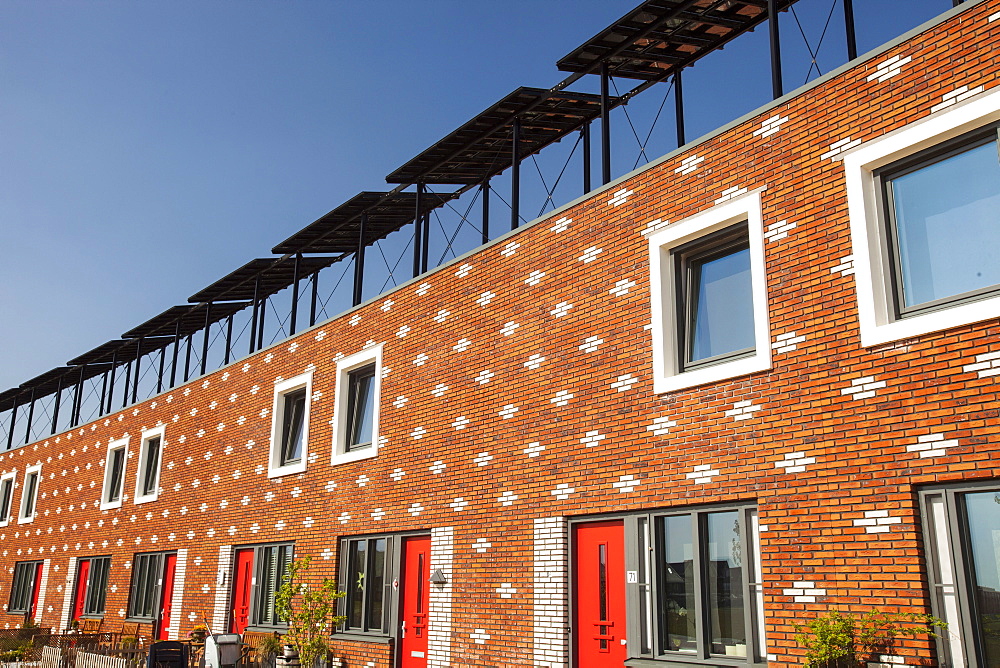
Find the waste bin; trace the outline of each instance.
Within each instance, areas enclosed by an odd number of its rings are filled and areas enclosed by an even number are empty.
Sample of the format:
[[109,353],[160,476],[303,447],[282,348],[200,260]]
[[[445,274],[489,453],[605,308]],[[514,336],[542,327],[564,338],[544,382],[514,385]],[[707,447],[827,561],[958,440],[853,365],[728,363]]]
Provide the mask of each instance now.
[[240,659],[242,645],[240,635],[232,633],[206,636],[204,658],[206,668],[222,668],[226,666],[235,666]]

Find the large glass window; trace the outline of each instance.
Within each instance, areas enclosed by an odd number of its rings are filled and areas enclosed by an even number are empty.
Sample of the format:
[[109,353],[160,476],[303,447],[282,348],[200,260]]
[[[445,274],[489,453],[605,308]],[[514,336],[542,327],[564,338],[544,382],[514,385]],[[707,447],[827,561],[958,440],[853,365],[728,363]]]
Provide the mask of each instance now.
[[382,537],[350,539],[342,541],[341,589],[347,593],[343,601],[343,613],[347,618],[343,628],[349,632],[388,634],[389,583],[391,579],[388,575],[391,537]]
[[143,433],[139,456],[139,465],[136,482],[135,503],[142,503],[157,500],[159,489],[160,466],[162,455],[164,429],[160,427]]
[[627,551],[626,566],[628,572],[627,603],[630,610],[630,656],[665,660],[752,663],[764,661],[761,589],[759,579],[759,541],[755,508],[745,507],[706,508],[693,511],[652,513],[628,517],[626,521],[626,535],[635,545]]
[[163,580],[166,553],[149,553],[135,555],[132,565],[132,580],[128,610],[128,618],[151,620],[157,619]]
[[1000,484],[930,490],[922,493],[933,613],[949,624],[938,644],[942,665],[978,667],[986,668],[1000,665]]
[[256,548],[255,561],[255,576],[256,586],[253,587],[251,624],[255,626],[280,626],[284,624],[278,617],[275,611],[275,594],[284,581],[285,574],[293,556],[293,544],[264,545]]
[[7,613],[14,614],[23,614],[27,616],[33,616],[35,611],[33,609],[36,603],[43,565],[42,561],[32,561],[30,562],[19,562],[15,564],[10,598],[8,604]]
[[304,415],[306,403],[305,389],[301,388],[283,395],[283,415],[281,439],[281,446],[280,465],[285,466],[301,462],[303,449],[304,427]]
[[27,523],[32,521],[35,516],[39,482],[41,478],[41,466],[37,465],[26,469],[24,483],[22,489],[21,502],[18,520],[19,523]]
[[334,442],[332,462],[336,464],[377,456],[379,438],[378,434],[381,364],[381,345],[372,347],[338,361],[335,404],[334,409]]
[[105,472],[101,503],[102,509],[120,507],[123,499],[123,491],[128,441],[123,439],[109,443],[105,459]]
[[5,526],[9,523],[12,507],[13,493],[16,474],[12,472],[0,477],[0,526]]
[[349,387],[347,437],[346,450],[351,451],[371,446],[374,426],[375,377],[375,364],[373,363],[351,372],[348,376]]
[[975,299],[1000,290],[1000,154],[998,150],[997,129],[993,128],[963,136],[877,171],[882,187],[884,210],[892,259],[893,293],[897,318],[958,302]]
[[92,557],[79,560],[77,568],[77,585],[76,590],[78,598],[75,607],[83,616],[103,616],[105,612],[105,604],[111,560],[111,557]]
[[311,372],[277,383],[275,387],[270,460],[269,465],[269,476],[274,477],[305,471],[308,454],[308,438],[310,407],[310,400],[312,392],[312,376]]

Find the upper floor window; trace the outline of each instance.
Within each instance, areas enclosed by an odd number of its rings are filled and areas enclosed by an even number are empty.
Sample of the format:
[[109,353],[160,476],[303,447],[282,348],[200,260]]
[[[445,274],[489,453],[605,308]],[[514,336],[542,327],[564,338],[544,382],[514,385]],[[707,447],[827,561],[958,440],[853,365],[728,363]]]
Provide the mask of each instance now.
[[269,475],[270,477],[303,472],[307,460],[310,401],[312,391],[312,372],[282,381],[275,385]]
[[770,355],[760,202],[759,193],[754,192],[690,218],[671,224],[650,237],[653,334],[654,391],[666,392],[725,379],[770,368]]
[[382,347],[378,346],[339,360],[337,367],[337,378],[334,415],[334,435],[333,464],[376,456],[378,447],[378,429]]
[[850,215],[862,345],[874,345],[980,321],[1000,315],[1000,188],[1000,91],[979,97],[863,145],[844,158]]
[[31,522],[34,518],[36,511],[38,488],[41,478],[41,464],[26,468],[24,483],[23,482],[22,491],[20,509],[18,519],[18,523],[26,523]]
[[19,562],[15,564],[10,597],[6,613],[13,614],[22,614],[29,618],[35,616],[44,562],[40,561],[31,561],[29,562]]
[[164,435],[164,427],[160,427],[143,433],[139,456],[139,463],[134,501],[138,504],[158,499],[160,469]]
[[12,508],[13,492],[16,479],[16,472],[11,472],[3,475],[0,479],[0,526],[6,526],[10,519]]
[[128,438],[110,442],[107,449],[105,460],[105,473],[100,508],[105,509],[116,508],[120,507],[123,499],[124,482],[127,454]]

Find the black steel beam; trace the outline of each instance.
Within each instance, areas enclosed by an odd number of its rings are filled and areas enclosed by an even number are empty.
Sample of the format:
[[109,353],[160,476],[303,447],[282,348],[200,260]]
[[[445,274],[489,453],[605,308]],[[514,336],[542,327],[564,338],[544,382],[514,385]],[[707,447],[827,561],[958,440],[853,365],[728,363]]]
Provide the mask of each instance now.
[[289,336],[295,335],[296,327],[299,289],[301,253],[295,253],[294,257],[291,304],[291,308],[289,322]]
[[602,61],[600,69],[601,118],[602,128],[602,135],[601,139],[602,143],[602,184],[608,184],[611,180],[611,156],[610,133],[609,77],[607,61]]
[[776,0],[768,0],[767,10],[768,14],[770,54],[772,77],[772,91],[774,99],[780,98],[783,94],[780,47],[779,20],[776,4]]
[[358,246],[355,254],[354,279],[352,306],[357,306],[362,302],[363,294],[364,269],[365,257],[365,236],[367,231],[368,221],[368,216],[366,212],[362,212],[361,217],[360,230],[358,240]]
[[482,244],[488,243],[490,239],[489,232],[490,194],[490,180],[486,179],[481,186],[482,204]]
[[678,148],[686,143],[685,136],[683,100],[682,78],[681,74],[682,70],[678,70],[674,76],[675,110],[676,132]]
[[519,117],[514,117],[512,124],[512,161],[511,184],[511,230],[516,229],[519,225],[520,172],[520,153],[519,149],[521,129]]
[[846,41],[848,60],[854,60],[857,56],[857,48],[855,30],[855,24],[853,8],[853,0],[843,0],[843,6],[845,23]]

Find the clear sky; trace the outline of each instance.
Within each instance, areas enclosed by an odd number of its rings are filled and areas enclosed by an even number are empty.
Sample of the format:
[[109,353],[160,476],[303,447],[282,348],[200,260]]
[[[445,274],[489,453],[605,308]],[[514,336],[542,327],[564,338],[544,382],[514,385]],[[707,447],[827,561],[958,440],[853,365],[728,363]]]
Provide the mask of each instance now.
[[[267,257],[272,246],[362,190],[386,190],[385,175],[519,85],[548,87],[563,79],[554,62],[633,7],[638,0],[195,0],[3,0],[0,4],[0,391],[17,385],[113,338],[191,295],[254,257]],[[769,100],[765,30],[759,30],[709,63],[699,64],[685,80],[691,139]],[[950,0],[855,0],[860,53],[951,7]],[[804,83],[809,63],[794,18],[782,15],[786,90]],[[843,28],[839,1],[818,61],[824,71],[843,63]],[[800,0],[797,14],[813,43],[822,31],[833,0]],[[615,175],[628,171],[636,153],[619,163]],[[668,141],[649,158],[674,148]],[[658,104],[662,94],[645,93]]]

